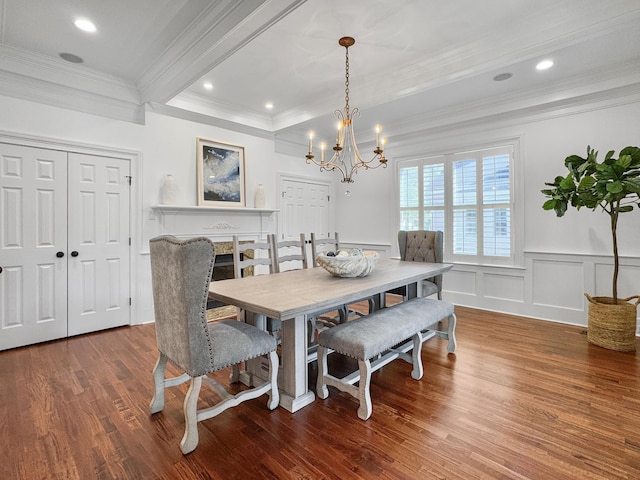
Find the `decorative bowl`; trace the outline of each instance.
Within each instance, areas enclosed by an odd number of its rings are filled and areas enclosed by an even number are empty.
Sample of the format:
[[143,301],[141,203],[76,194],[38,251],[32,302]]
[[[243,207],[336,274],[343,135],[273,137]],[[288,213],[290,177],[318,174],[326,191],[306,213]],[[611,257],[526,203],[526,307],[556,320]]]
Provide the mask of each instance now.
[[379,257],[378,253],[374,251],[363,251],[359,249],[353,249],[348,251],[341,251],[335,256],[329,256],[323,252],[316,256],[316,262],[332,275],[338,277],[363,277],[369,274],[373,269]]

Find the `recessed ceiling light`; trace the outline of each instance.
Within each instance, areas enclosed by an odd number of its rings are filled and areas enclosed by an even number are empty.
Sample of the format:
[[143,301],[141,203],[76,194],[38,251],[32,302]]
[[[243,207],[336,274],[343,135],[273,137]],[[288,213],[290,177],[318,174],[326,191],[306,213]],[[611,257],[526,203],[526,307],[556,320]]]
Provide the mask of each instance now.
[[265,108],[270,110],[273,109],[274,105],[272,104],[274,103],[268,102],[265,104]]
[[213,90],[213,84],[209,82],[205,82],[203,85],[203,87],[207,90]]
[[496,75],[493,79],[495,81],[504,81],[509,79],[514,75],[511,73],[510,73],[507,72]]
[[59,56],[64,60],[73,63],[80,64],[78,63],[83,63],[83,59],[80,57],[76,55],[69,53],[59,53]]
[[74,21],[74,25],[81,30],[87,32],[92,33],[96,33],[97,29],[94,23],[87,19],[83,18],[79,18]]
[[550,68],[554,65],[554,61],[550,59],[546,59],[541,61],[536,65],[536,70],[542,71]]

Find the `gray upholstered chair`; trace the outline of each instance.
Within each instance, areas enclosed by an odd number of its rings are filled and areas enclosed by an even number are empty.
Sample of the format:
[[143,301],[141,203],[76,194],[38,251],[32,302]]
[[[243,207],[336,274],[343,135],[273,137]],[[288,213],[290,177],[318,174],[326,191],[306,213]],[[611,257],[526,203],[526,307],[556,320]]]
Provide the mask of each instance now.
[[[440,231],[419,230],[415,231],[401,231],[398,232],[398,243],[401,260],[434,263],[443,263],[443,233]],[[438,299],[442,300],[442,274],[422,281],[422,296],[430,296],[436,294]],[[400,288],[387,292],[402,295],[406,298],[407,294],[406,288]]]
[[[155,392],[150,407],[152,414],[163,410],[165,402],[165,388],[191,381],[184,403],[185,432],[179,447],[185,455],[197,447],[199,439],[197,422],[210,418],[242,402],[268,393],[269,398],[267,405],[271,411],[279,405],[279,393],[277,387],[278,357],[276,353],[276,342],[273,337],[255,327],[236,320],[226,320],[208,323],[205,314],[209,286],[214,266],[215,248],[209,239],[201,237],[188,240],[179,240],[172,236],[161,236],[149,240],[157,346],[159,354],[153,373]],[[266,354],[269,360],[269,380],[251,389],[232,395],[208,374]],[[223,397],[220,402],[207,408],[198,409],[198,401],[203,379]],[[166,365],[168,361],[180,368],[185,374],[172,378],[165,378]],[[238,370],[234,368],[230,381],[238,381]]]

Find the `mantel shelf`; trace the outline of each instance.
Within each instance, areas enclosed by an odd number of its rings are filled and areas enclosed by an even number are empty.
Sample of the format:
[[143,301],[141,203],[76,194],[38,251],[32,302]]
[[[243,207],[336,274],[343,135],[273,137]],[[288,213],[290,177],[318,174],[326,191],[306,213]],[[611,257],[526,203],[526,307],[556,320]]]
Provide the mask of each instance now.
[[205,206],[183,205],[153,205],[152,208],[164,214],[174,214],[187,213],[204,214],[216,212],[246,214],[265,213],[269,214],[280,211],[276,209],[241,207],[217,207]]

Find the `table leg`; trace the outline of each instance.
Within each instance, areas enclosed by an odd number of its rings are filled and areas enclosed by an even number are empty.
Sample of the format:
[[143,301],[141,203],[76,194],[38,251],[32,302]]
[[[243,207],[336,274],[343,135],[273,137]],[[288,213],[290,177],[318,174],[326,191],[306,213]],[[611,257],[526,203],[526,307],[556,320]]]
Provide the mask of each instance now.
[[305,315],[300,315],[292,319],[282,321],[281,366],[278,381],[281,392],[280,405],[292,413],[315,401],[315,394],[308,389],[307,342],[307,323]]
[[[268,380],[268,365],[265,358],[261,357],[258,357],[245,361],[245,369],[240,372],[239,377],[239,381],[243,384],[249,387],[253,387],[256,385]],[[244,321],[249,324],[257,327],[263,330],[266,330],[266,319],[265,315],[244,311]],[[259,379],[257,382],[253,379],[256,377]]]

